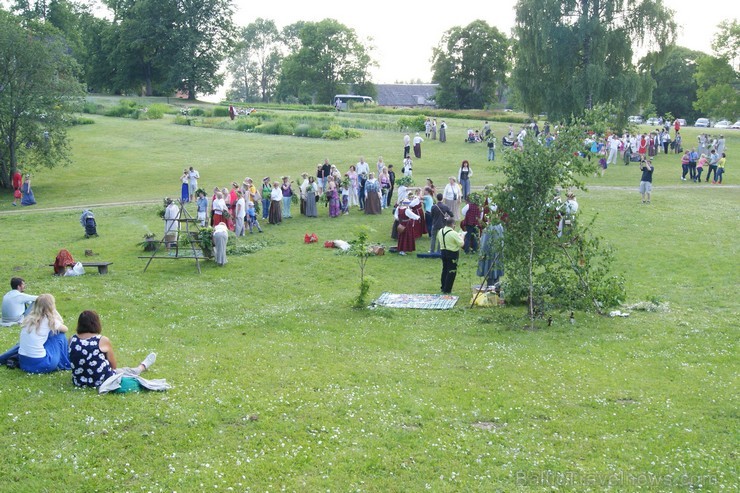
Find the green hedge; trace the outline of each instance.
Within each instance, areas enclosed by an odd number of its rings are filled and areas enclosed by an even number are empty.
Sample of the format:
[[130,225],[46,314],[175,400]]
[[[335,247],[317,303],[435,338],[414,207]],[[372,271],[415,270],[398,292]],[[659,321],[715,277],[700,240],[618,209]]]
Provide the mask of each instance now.
[[214,117],[228,117],[229,115],[229,108],[227,107],[221,106],[217,106],[213,108],[212,115]]

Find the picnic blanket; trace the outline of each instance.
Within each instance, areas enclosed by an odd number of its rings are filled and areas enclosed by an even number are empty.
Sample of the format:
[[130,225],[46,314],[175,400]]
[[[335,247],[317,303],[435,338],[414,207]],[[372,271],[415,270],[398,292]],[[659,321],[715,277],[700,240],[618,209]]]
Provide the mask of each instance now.
[[453,308],[459,298],[457,296],[437,294],[397,294],[385,292],[373,302],[373,306],[380,306],[394,308],[429,309],[438,309],[440,310]]

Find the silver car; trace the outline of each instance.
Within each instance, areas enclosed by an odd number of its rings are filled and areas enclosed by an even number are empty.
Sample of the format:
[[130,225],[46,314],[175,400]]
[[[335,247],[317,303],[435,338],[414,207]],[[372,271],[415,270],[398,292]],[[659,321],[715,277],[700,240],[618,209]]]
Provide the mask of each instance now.
[[694,125],[696,127],[703,127],[708,128],[710,127],[710,123],[709,119],[705,118],[701,118],[697,119]]

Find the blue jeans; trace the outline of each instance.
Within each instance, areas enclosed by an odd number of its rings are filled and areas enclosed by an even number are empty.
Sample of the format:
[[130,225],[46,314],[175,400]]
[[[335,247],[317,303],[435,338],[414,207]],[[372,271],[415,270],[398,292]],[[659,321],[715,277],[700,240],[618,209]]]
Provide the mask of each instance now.
[[478,249],[479,244],[478,239],[479,232],[477,227],[473,226],[466,226],[466,234],[464,238],[464,242],[463,249],[465,253],[476,252]]
[[283,197],[282,202],[282,217],[285,218],[290,218],[291,216],[290,212],[291,200],[292,197]]
[[722,177],[724,172],[724,168],[717,168],[716,173],[716,177],[715,175],[716,180],[718,183],[722,183]]
[[270,204],[270,200],[268,197],[267,199],[263,198],[262,201],[262,216],[263,220],[268,218]]
[[469,179],[462,179],[461,178],[460,183],[462,187],[462,198],[463,200],[467,199],[468,196],[470,192],[470,183]]
[[19,344],[14,345],[14,346],[4,353],[0,355],[0,366],[5,365],[8,360],[9,359],[13,357],[17,358],[19,353]]
[[488,161],[494,161],[495,159],[495,152],[494,148],[488,148]]

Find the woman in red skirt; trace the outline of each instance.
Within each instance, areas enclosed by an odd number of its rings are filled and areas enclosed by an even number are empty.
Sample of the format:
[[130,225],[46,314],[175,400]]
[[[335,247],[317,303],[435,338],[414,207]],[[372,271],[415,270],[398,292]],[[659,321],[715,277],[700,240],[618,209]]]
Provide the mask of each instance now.
[[395,211],[394,215],[398,221],[398,239],[397,250],[400,255],[406,255],[406,252],[411,252],[415,251],[415,224],[421,217],[413,211],[413,207],[419,203],[419,199],[416,198],[408,204],[402,204]]

